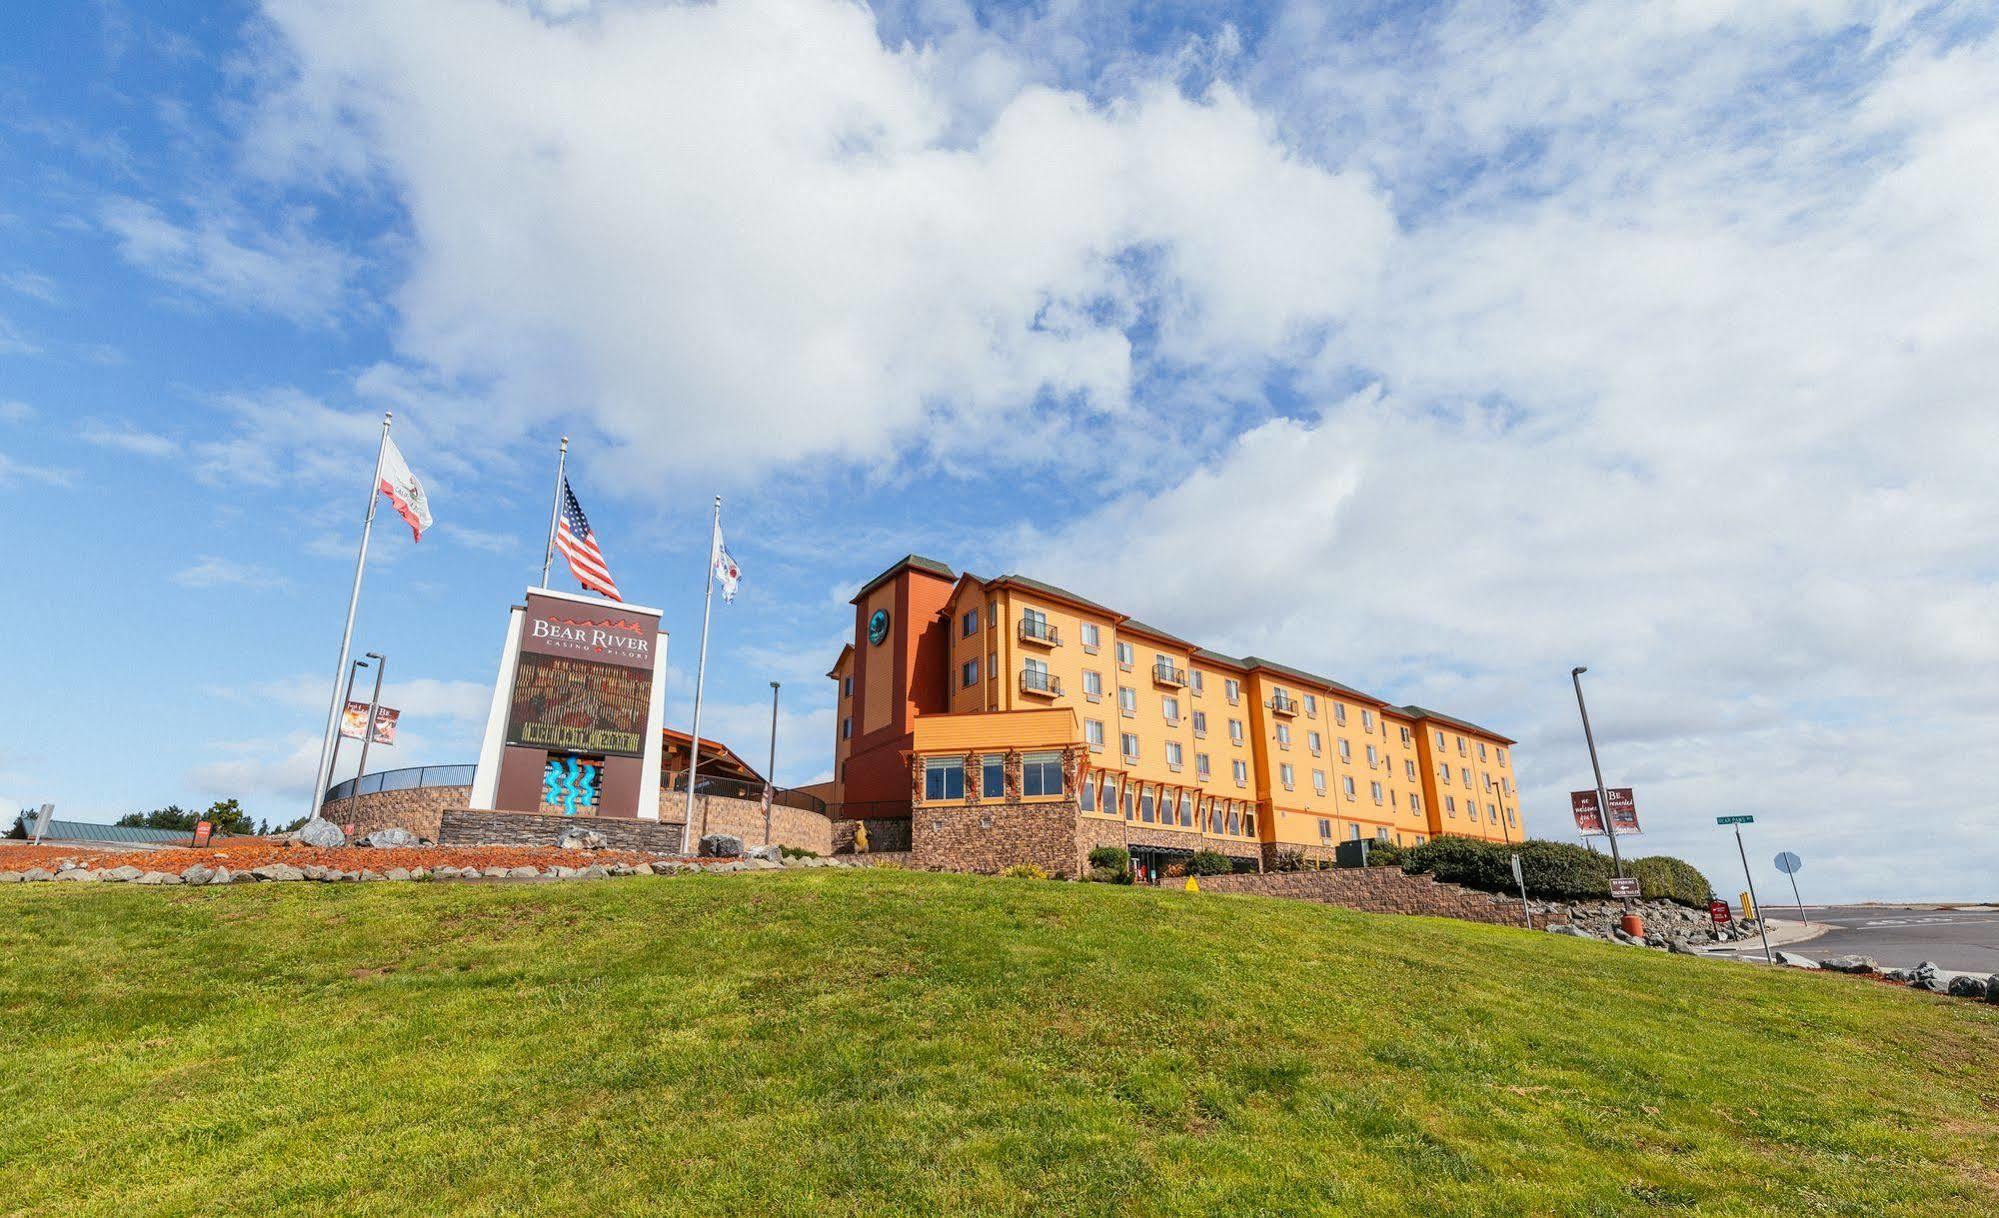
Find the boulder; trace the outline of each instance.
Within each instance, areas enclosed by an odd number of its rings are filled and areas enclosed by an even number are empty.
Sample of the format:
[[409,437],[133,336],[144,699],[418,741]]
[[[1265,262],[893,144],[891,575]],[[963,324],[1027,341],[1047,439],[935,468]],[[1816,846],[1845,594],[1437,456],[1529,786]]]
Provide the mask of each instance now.
[[1879,971],[1876,961],[1870,957],[1854,954],[1843,954],[1820,959],[1820,966],[1825,969],[1850,974],[1871,974]]
[[1880,973],[1881,978],[1886,981],[1906,984],[1911,982],[1911,970],[1898,968],[1887,968]]
[[322,818],[315,817],[297,831],[296,840],[305,845],[320,848],[336,848],[345,846],[347,842],[346,834],[339,826]]
[[0,883],[11,883],[23,881],[23,876],[19,873],[11,871],[0,871]]
[[743,855],[744,849],[741,839],[732,835],[719,833],[703,836],[698,843],[698,852],[700,857],[709,858],[735,858]]
[[197,864],[183,870],[180,877],[184,883],[192,885],[204,885],[210,883],[215,874],[214,870],[205,865]]
[[101,878],[96,872],[79,868],[73,868],[58,872],[55,879],[60,882],[98,882]]
[[150,871],[144,873],[132,882],[137,884],[151,886],[163,885],[171,882],[177,884],[181,882],[178,876],[158,871]]
[[407,881],[411,879],[411,874],[407,869],[392,867],[385,872],[383,878],[392,881]]
[[299,868],[286,864],[279,863],[261,866],[251,869],[250,874],[257,879],[269,882],[291,882],[304,880],[306,876],[305,872]]
[[299,869],[306,880],[321,882],[338,877],[338,872],[318,865],[306,864]]
[[1940,968],[1932,961],[1922,961],[1910,972],[1909,981],[1914,986],[1939,993],[1946,992],[1948,983],[1940,974]]
[[598,831],[576,827],[571,827],[563,832],[557,843],[559,848],[567,850],[583,850],[590,851],[606,849],[608,843],[605,835]]
[[1948,982],[1946,992],[1952,996],[1982,1000],[1988,998],[1988,982],[1984,979],[1968,975],[1953,976]]
[[359,874],[359,879],[363,881],[378,881],[385,878],[381,873],[367,869],[363,869]]
[[678,874],[682,868],[679,863],[664,861],[655,861],[649,865],[652,873],[656,875],[671,875]]
[[42,868],[37,867],[29,869],[22,873],[21,877],[24,882],[48,881],[54,878],[52,873]]
[[370,832],[362,840],[365,845],[372,848],[397,848],[414,847],[420,844],[416,834],[405,828],[390,826]]
[[1821,968],[1820,962],[1814,959],[1780,950],[1773,952],[1775,963],[1783,966],[1790,967],[1817,970]]
[[750,859],[756,859],[780,862],[783,858],[781,846],[774,844],[746,847],[743,852],[743,856]]
[[217,868],[209,881],[209,885],[226,885],[235,881],[237,877],[225,866]]
[[145,874],[141,869],[128,865],[124,865],[101,873],[104,880],[115,882],[132,882],[138,880]]
[[1988,1004],[1999,1005],[1999,972],[1987,977],[1987,988],[1985,998]]
[[530,866],[523,865],[510,868],[506,873],[508,878],[517,879],[530,879],[537,878],[541,875],[537,868]]
[[577,872],[577,878],[584,879],[605,879],[608,873],[604,866],[592,865],[584,868]]
[[1669,941],[1669,949],[1672,953],[1698,956],[1702,953],[1685,940],[1679,939]]

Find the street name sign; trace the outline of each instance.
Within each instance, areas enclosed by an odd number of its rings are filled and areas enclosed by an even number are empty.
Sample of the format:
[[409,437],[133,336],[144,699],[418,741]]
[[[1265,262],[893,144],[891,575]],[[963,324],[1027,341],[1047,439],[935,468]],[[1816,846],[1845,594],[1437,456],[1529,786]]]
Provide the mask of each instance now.
[[1737,825],[1754,823],[1754,817],[1750,815],[1737,815],[1716,817],[1716,824],[1721,825]]

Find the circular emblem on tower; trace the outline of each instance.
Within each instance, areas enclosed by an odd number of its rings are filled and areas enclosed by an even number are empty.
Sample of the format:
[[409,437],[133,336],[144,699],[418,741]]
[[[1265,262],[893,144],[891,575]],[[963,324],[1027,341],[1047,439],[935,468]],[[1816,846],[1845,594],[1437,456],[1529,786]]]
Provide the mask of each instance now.
[[876,609],[869,619],[868,626],[868,636],[871,644],[878,645],[884,642],[888,635],[890,620],[890,614],[886,608]]

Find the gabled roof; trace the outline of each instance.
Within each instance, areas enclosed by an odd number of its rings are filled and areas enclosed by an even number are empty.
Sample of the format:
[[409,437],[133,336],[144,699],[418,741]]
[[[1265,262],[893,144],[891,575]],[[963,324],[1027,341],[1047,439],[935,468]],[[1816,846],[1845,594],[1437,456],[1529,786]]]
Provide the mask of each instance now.
[[1516,744],[1514,740],[1491,730],[1462,719],[1412,704],[1395,709],[1412,718],[1419,720],[1433,720],[1451,725],[1460,729],[1470,731],[1509,745]]
[[1191,641],[1131,618],[1126,618],[1118,622],[1117,629],[1120,633],[1130,632],[1140,634],[1192,649],[1194,645]]
[[852,644],[844,644],[833,665],[826,675],[830,679],[838,679],[840,665],[847,660],[854,650]]
[[1210,663],[1246,671],[1248,666],[1243,659],[1226,655],[1206,648],[1196,648],[1193,653],[1194,658]]
[[1296,680],[1328,688],[1357,699],[1381,705],[1387,705],[1384,700],[1329,678],[1259,657],[1249,656],[1242,661],[1244,667],[1253,670],[1267,670],[1291,677]]
[[[728,763],[758,781],[762,781],[762,776],[725,745],[709,738],[702,738],[700,742],[700,755],[703,761],[714,760]],[[671,728],[661,727],[662,736],[684,747],[691,738],[689,733]]]
[[1017,574],[1008,573],[990,582],[992,587],[1014,585],[1042,595],[1066,601],[1072,604],[1101,614],[1114,620],[1124,617],[1114,610],[1060,587]]
[[857,604],[877,587],[905,568],[911,568],[947,579],[956,579],[956,573],[946,564],[915,554],[908,554],[864,585],[850,602]]

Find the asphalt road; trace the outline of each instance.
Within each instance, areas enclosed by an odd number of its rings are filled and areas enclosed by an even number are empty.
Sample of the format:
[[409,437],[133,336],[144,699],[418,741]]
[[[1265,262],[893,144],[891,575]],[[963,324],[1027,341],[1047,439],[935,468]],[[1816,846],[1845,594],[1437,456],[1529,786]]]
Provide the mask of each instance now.
[[[1825,934],[1779,949],[1814,958],[1850,953],[1871,956],[1883,967],[1911,967],[1925,960],[1933,961],[1942,969],[1987,975],[1999,972],[1999,908],[1942,909],[1934,906],[1803,907],[1808,922],[1832,926]],[[1799,917],[1795,906],[1765,905],[1771,918],[1792,921]],[[1761,948],[1753,939],[1735,953],[1762,956]]]

